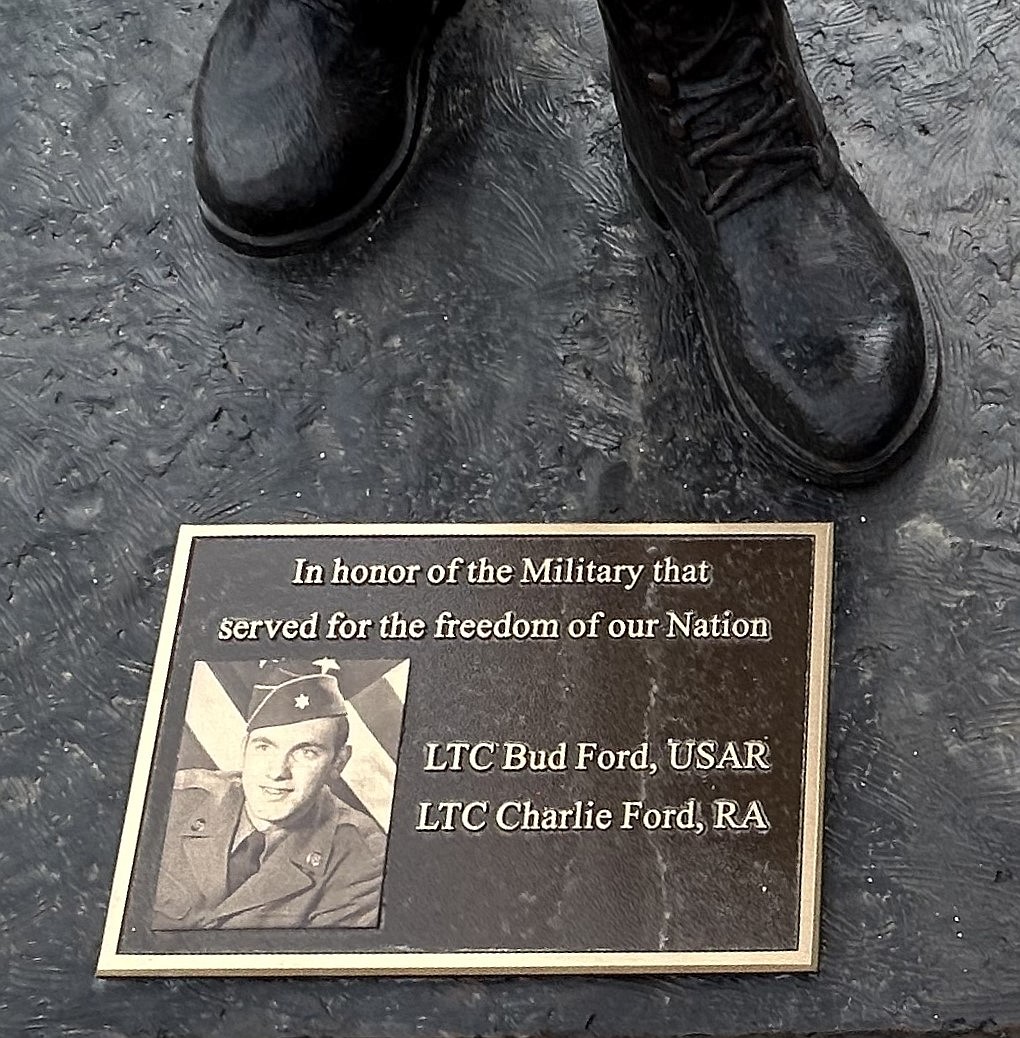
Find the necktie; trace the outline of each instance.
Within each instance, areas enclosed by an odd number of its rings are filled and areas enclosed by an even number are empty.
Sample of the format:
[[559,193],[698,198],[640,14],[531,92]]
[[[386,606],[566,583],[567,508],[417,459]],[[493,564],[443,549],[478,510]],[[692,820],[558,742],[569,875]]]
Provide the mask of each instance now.
[[232,893],[258,871],[266,844],[265,835],[257,830],[253,830],[237,847],[229,857],[227,872],[227,886],[228,894]]

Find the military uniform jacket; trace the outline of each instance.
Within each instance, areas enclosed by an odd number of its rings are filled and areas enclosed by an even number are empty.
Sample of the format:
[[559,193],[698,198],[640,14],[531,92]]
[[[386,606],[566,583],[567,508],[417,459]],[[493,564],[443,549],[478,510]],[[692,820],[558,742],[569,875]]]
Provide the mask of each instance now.
[[288,831],[263,861],[258,871],[231,894],[227,894],[227,863],[244,802],[239,774],[189,769],[176,776],[153,910],[153,930],[192,930],[218,928],[374,927],[378,924],[386,838],[370,818],[346,805],[324,787],[300,827]]

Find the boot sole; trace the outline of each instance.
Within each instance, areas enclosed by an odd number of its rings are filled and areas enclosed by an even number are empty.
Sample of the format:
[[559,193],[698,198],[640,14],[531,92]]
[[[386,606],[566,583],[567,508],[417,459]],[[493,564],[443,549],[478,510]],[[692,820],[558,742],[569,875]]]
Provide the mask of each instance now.
[[[815,483],[835,487],[862,486],[879,481],[901,465],[934,415],[941,370],[940,352],[931,334],[925,333],[925,373],[920,393],[910,416],[898,433],[881,451],[862,461],[844,464],[822,462],[779,431],[764,415],[747,392],[736,383],[723,359],[722,348],[709,342],[708,354],[712,372],[732,411],[780,452],[788,467],[797,474]],[[679,255],[684,255],[683,244],[629,151],[625,148],[627,161],[637,193],[648,213],[670,244],[675,246]]]
[[414,156],[424,123],[429,93],[428,84],[431,59],[437,39],[446,21],[458,13],[465,0],[437,0],[407,80],[407,123],[404,136],[392,160],[356,206],[317,224],[278,235],[255,235],[240,230],[218,217],[200,196],[198,206],[202,220],[213,237],[241,254],[262,258],[271,258],[311,251],[363,225],[387,202],[404,178]]

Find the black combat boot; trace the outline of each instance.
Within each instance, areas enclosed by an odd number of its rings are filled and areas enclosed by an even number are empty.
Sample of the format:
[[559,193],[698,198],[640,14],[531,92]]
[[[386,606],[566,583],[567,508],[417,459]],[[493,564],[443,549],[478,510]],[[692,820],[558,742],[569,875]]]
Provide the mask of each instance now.
[[373,213],[395,186],[409,163],[422,121],[429,54],[440,25],[453,8],[450,0],[231,0],[208,46],[194,102],[195,174],[203,217],[215,237],[241,252],[268,256],[307,250],[357,225]]
[[686,263],[709,322],[713,369],[733,405],[804,475],[823,482],[852,483],[875,479],[896,464],[929,408],[937,378],[937,355],[926,347],[916,293],[907,267],[881,222],[843,166],[805,74],[783,0],[600,0],[610,44],[611,69],[626,149],[639,189]]

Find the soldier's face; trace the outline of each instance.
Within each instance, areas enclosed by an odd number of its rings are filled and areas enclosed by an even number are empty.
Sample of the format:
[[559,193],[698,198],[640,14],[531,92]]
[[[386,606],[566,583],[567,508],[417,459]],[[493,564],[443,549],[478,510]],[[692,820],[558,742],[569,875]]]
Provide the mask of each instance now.
[[311,803],[336,769],[339,757],[346,748],[337,746],[338,724],[335,718],[317,718],[290,724],[256,729],[249,734],[245,743],[241,777],[248,813],[255,820],[278,824],[300,815]]

